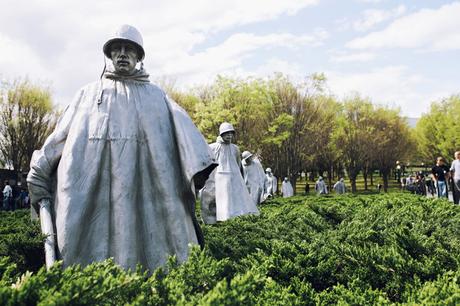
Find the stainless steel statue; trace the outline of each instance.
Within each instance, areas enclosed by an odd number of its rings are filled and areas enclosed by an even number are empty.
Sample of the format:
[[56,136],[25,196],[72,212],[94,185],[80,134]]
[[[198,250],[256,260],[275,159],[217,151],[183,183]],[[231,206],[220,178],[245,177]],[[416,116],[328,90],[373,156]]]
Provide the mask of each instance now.
[[294,195],[294,191],[291,183],[290,182],[288,177],[285,177],[282,183],[282,186],[281,191],[283,198],[291,197]]
[[242,154],[242,162],[244,178],[245,183],[252,198],[255,204],[259,204],[264,201],[264,191],[265,181],[266,177],[262,166],[258,158],[248,151],[244,151]]
[[266,176],[264,194],[264,198],[267,199],[274,196],[276,193],[278,184],[277,179],[273,174],[271,168],[266,168]]
[[103,52],[111,61],[100,80],[82,88],[62,115],[54,132],[50,135],[41,149],[34,152],[27,180],[33,205],[39,207],[43,231],[48,234],[55,232],[55,236],[49,235],[46,245],[47,265],[51,265],[55,258],[63,260],[64,267],[73,264],[85,265],[111,257],[123,267],[133,269],[139,264],[148,269],[153,269],[165,263],[168,256],[175,254],[181,262],[188,257],[189,244],[203,243],[202,235],[194,214],[195,187],[202,187],[207,177],[215,166],[213,155],[203,137],[184,110],[166,96],[165,92],[150,82],[142,64],[145,53],[141,34],[132,26],[125,25],[103,45]]
[[235,131],[233,127],[230,123],[225,122],[220,125],[219,131],[219,135],[216,142],[210,145],[211,148],[219,165],[212,173],[201,191],[201,209],[203,221],[208,224],[216,223],[216,221],[224,221],[237,216],[249,214],[259,214],[256,204],[252,201],[243,179],[240,155],[238,147],[232,143],[234,137]]

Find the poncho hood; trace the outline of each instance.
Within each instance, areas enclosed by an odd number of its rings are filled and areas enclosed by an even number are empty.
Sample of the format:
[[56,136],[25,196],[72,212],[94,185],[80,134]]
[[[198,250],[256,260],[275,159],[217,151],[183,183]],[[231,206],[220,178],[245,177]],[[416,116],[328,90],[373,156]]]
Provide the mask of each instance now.
[[122,81],[129,80],[148,83],[149,81],[149,74],[143,68],[141,69],[136,69],[133,74],[129,75],[124,75],[117,73],[113,67],[109,66],[106,70],[103,75],[104,78],[113,80]]

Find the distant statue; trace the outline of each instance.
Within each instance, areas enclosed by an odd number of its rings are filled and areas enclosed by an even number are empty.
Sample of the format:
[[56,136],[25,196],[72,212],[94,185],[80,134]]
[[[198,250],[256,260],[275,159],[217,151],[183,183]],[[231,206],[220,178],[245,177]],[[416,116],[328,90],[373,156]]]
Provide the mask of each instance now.
[[324,181],[322,177],[320,176],[315,185],[315,189],[318,195],[328,194],[327,186]]
[[242,154],[242,162],[244,178],[245,183],[252,198],[255,204],[260,204],[263,200],[263,196],[265,180],[265,174],[262,166],[260,162],[253,154],[248,151],[244,151]]
[[289,177],[285,177],[283,182],[282,183],[282,194],[283,198],[291,197],[294,195],[294,191],[292,186],[288,178]]
[[346,188],[343,177],[342,179],[341,177],[340,180],[335,183],[333,187],[334,191],[338,194],[344,194],[346,192]]
[[201,206],[202,218],[205,223],[210,224],[216,223],[216,221],[224,221],[234,217],[249,214],[258,214],[259,212],[253,200],[250,195],[243,179],[241,162],[239,149],[236,145],[232,143],[236,132],[230,123],[225,122],[220,125],[219,132],[216,142],[210,145],[218,164],[217,168],[212,172],[204,187],[201,191]]
[[271,168],[267,168],[265,172],[266,172],[265,188],[264,193],[264,198],[266,199],[275,195],[277,190],[277,179],[273,174]]
[[83,87],[76,95],[72,103],[66,108],[53,132],[40,150],[34,152],[27,180],[32,204],[39,211],[43,232],[48,236],[45,246],[47,267],[56,259],[62,259],[64,267],[74,264],[86,265],[112,257],[121,267],[134,270],[138,264],[151,271],[166,263],[168,256],[175,254],[180,262],[188,257],[189,245],[203,243],[203,236],[194,213],[195,188],[201,188],[210,172],[216,166],[211,152],[204,138],[183,109],[167,97],[164,91],[151,83],[142,63],[145,54],[141,34],[133,26],[123,25],[103,46],[103,52],[111,61],[99,81]]

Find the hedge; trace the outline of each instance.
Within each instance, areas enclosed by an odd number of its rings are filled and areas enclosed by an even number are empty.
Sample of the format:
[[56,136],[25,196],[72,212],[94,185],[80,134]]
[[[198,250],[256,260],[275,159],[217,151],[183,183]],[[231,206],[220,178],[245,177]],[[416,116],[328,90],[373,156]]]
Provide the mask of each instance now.
[[179,266],[172,256],[166,266],[150,273],[143,271],[141,267],[134,271],[125,271],[109,260],[82,268],[77,265],[63,270],[58,263],[49,271],[38,267],[43,264],[42,240],[37,223],[32,223],[26,212],[0,213],[0,304],[5,305],[147,305],[313,305],[348,304],[352,305],[429,304],[460,305],[460,207],[444,200],[429,199],[408,194],[377,195],[277,198],[262,206],[260,216],[245,216],[215,225],[203,226],[206,242],[206,249],[192,248],[189,260]]

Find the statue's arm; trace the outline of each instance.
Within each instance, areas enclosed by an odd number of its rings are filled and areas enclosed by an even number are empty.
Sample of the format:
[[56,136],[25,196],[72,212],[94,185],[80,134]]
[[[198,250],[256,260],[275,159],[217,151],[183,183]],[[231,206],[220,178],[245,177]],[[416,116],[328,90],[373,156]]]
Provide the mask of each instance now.
[[75,116],[78,102],[82,94],[82,90],[79,95],[77,95],[76,100],[66,108],[60,117],[54,131],[49,135],[41,149],[34,151],[30,165],[30,170],[27,177],[28,186],[31,203],[37,211],[39,211],[38,202],[42,199],[50,199],[51,201],[53,190],[52,181],[61,157],[71,124]]
[[46,237],[44,245],[45,245],[45,259],[46,267],[49,269],[53,264],[56,260],[56,253],[55,249],[56,245],[56,237],[55,237],[53,221],[51,211],[51,205],[49,199],[41,199],[39,202],[39,209],[41,228],[42,232]]

